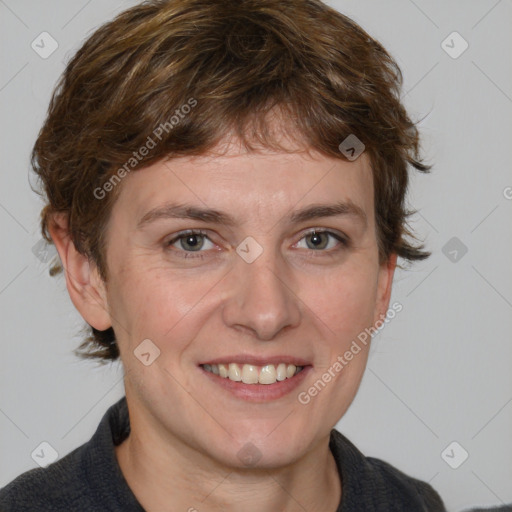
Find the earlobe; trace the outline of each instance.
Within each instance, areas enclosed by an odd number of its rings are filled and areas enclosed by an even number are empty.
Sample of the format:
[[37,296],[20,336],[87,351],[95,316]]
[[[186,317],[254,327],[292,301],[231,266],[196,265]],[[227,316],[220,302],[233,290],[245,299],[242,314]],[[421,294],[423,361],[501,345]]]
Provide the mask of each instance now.
[[386,263],[382,265],[379,271],[376,310],[375,308],[376,316],[374,322],[384,317],[387,313],[391,295],[393,278],[397,263],[397,253],[391,254]]
[[67,289],[73,303],[85,321],[98,330],[105,330],[112,326],[109,313],[105,284],[100,277],[96,267],[87,256],[82,254],[77,251],[68,231],[68,215],[60,213],[54,215],[48,229],[61,259],[65,275]]

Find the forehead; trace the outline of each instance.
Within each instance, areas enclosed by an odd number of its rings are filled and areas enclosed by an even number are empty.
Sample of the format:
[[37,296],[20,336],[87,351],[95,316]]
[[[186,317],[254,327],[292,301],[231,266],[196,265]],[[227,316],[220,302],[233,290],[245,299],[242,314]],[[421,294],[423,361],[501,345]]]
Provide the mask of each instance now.
[[188,203],[199,207],[231,212],[229,216],[244,222],[275,219],[283,216],[285,211],[289,212],[308,205],[341,202],[354,205],[369,217],[373,217],[373,183],[370,163],[366,153],[352,162],[311,152],[278,153],[274,152],[243,152],[232,149],[224,154],[174,158],[157,162],[148,167],[133,172],[124,178],[119,196],[112,212],[123,213],[123,218],[133,223],[139,223],[154,209],[171,202]]

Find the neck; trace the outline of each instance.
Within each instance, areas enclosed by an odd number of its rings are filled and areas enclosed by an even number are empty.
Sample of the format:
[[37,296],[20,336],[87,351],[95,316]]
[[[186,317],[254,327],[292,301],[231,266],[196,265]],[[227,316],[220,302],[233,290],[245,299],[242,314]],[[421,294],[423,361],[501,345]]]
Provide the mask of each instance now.
[[330,451],[328,437],[317,444],[313,450],[290,466],[268,469],[235,469],[222,465],[178,440],[174,443],[154,435],[143,434],[152,430],[137,417],[131,417],[131,432],[128,438],[116,448],[116,455],[126,481],[142,507],[148,510],[202,512],[232,511],[259,512],[263,510],[278,510],[284,512],[336,512],[340,503],[341,491],[340,479],[334,457]]

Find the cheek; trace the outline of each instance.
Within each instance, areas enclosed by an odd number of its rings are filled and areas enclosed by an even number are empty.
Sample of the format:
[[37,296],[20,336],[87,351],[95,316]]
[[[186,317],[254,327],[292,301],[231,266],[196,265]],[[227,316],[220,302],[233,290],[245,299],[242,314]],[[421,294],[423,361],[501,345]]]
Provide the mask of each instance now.
[[[147,338],[158,340],[163,344],[170,338],[177,339],[172,333],[182,331],[185,327],[189,330],[200,323],[189,321],[193,318],[197,319],[203,308],[203,302],[208,300],[208,292],[215,293],[215,284],[220,277],[208,279],[208,275],[171,273],[160,267],[153,267],[147,263],[143,265],[133,265],[124,268],[114,277],[109,297],[109,301],[112,319],[121,326],[121,337],[127,337],[131,340],[129,344],[136,344],[137,340]],[[191,340],[194,332],[190,331]]]
[[375,309],[376,295],[376,274],[368,267],[365,271],[355,269],[338,273],[334,273],[319,282],[318,280],[310,282],[307,289],[303,290],[303,295],[306,299],[305,302],[324,326],[322,330],[335,336],[336,340],[350,340],[367,327],[372,324]]

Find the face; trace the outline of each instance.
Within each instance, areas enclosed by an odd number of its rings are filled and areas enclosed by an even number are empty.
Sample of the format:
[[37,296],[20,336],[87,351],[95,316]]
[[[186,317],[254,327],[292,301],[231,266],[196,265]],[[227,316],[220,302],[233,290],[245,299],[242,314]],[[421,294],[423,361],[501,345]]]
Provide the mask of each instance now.
[[379,266],[375,222],[371,168],[365,154],[352,163],[313,153],[244,153],[234,149],[222,156],[183,157],[160,162],[126,176],[107,228],[107,263],[110,273],[105,295],[126,373],[125,384],[131,414],[137,414],[163,443],[181,444],[229,467],[242,467],[250,461],[259,467],[275,467],[290,464],[324,440],[354,399],[367,359],[369,343],[341,367],[336,365],[360,333],[386,313],[394,265]]

